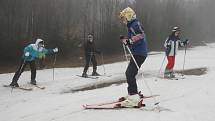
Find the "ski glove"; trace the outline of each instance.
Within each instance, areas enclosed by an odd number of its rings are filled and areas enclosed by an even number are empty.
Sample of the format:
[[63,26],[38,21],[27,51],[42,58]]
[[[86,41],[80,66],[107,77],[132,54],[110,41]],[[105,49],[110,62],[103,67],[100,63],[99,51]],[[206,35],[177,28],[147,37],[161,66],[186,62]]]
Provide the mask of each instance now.
[[54,48],[53,51],[55,53],[59,52],[58,51],[58,48]]
[[120,35],[120,41],[125,45],[129,45],[133,44],[133,43],[132,39],[128,39],[127,37]]
[[183,44],[186,45],[190,42],[189,41],[187,38],[184,42],[183,40]]
[[27,57],[30,55],[30,54],[31,53],[27,52],[24,54],[26,58]]
[[126,39],[128,38],[122,35],[120,35],[120,40],[125,39]]

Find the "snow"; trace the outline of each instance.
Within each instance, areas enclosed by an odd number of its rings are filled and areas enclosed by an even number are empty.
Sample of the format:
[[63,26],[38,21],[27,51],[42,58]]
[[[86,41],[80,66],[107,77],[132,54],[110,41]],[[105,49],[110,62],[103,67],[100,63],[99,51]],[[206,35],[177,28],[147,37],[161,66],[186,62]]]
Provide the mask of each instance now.
[[[140,73],[143,73],[144,78],[140,75],[137,76],[139,89],[146,95],[150,95],[150,92],[146,85],[148,85],[153,94],[159,94],[160,96],[156,98],[156,101],[160,102],[159,106],[169,110],[170,111],[163,111],[159,112],[155,111],[147,111],[136,109],[108,110],[83,110],[82,105],[115,100],[116,99],[127,94],[127,84],[115,84],[107,87],[85,91],[80,91],[72,94],[71,90],[99,84],[117,81],[126,79],[124,73],[128,62],[120,62],[104,65],[107,74],[112,76],[103,76],[98,79],[86,79],[76,76],[81,74],[83,70],[83,67],[77,68],[61,68],[55,69],[55,81],[52,77],[52,69],[49,69],[37,71],[37,81],[39,85],[46,86],[46,90],[41,90],[35,87],[33,91],[26,91],[15,89],[11,92],[10,88],[0,86],[0,120],[3,121],[78,121],[122,121],[126,120],[137,121],[144,121],[142,120],[151,121],[215,121],[215,106],[214,102],[215,98],[214,78],[215,72],[215,62],[214,64],[215,56],[211,53],[215,51],[215,44],[208,44],[207,46],[191,48],[187,51],[185,69],[199,68],[204,67],[209,68],[206,74],[197,76],[195,75],[185,75],[185,79],[171,80],[157,78],[158,74],[164,55],[163,53],[159,54],[151,54],[141,68]],[[183,66],[184,50],[180,50],[176,58],[175,70],[181,70]],[[0,85],[9,84],[14,74],[14,73],[0,74]],[[28,81],[30,78],[30,72],[28,71],[23,73],[19,81],[19,85],[23,85],[26,86]],[[152,106],[154,102],[153,98],[145,100],[146,105]],[[103,66],[98,66],[98,72],[103,73]],[[162,71],[165,68],[166,60],[162,67]],[[92,72],[91,67],[89,72]]]

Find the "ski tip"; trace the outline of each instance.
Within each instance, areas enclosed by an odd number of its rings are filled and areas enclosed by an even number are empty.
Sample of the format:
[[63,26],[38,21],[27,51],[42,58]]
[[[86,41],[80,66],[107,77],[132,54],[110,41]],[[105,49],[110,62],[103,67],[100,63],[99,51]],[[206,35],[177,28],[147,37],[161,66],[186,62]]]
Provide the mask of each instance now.
[[159,105],[161,103],[159,102],[158,102],[153,105]]
[[47,88],[45,87],[35,86],[38,88],[43,90]]
[[23,90],[28,91],[32,91],[34,89],[32,88],[25,87],[19,86],[20,87],[15,87],[8,85],[3,85],[3,87],[8,87],[13,89],[14,88]]
[[84,105],[81,106],[86,109],[86,105],[87,106],[85,103]]
[[82,105],[83,109],[90,109],[87,104],[83,104],[85,105]]
[[46,87],[42,87],[41,89],[46,89]]
[[3,85],[3,87],[12,87],[9,85]]

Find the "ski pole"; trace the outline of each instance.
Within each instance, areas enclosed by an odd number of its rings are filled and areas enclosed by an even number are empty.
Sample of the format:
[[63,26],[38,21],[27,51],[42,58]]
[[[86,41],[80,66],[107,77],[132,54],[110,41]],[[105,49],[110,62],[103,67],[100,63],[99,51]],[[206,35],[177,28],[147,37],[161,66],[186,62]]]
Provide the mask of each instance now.
[[127,63],[128,62],[128,58],[125,46],[126,45],[122,44],[123,46],[124,53],[126,58]]
[[104,75],[106,75],[106,70],[105,69],[104,62],[103,53],[101,53],[102,63],[103,68],[104,72]]
[[187,43],[185,46],[185,49],[184,58],[183,65],[182,76],[184,76],[184,70],[186,57]]
[[[128,51],[134,62],[139,72],[140,68],[137,63],[136,60],[133,55],[129,47],[128,46],[127,44],[126,47]],[[149,91],[150,95],[152,95],[152,92],[147,82],[144,80],[145,84]],[[155,97],[153,97],[154,103],[156,103],[157,102]],[[142,78],[144,78],[143,73],[141,73]],[[158,106],[158,105],[157,104],[157,106]]]
[[[159,70],[157,75],[158,77],[161,72],[161,70],[163,66],[166,56],[165,53],[163,59],[163,60]],[[157,81],[157,79],[154,80]]]
[[90,66],[90,65],[91,63],[93,67],[92,58],[92,57],[94,53],[92,52],[90,52],[90,53],[89,66],[87,72],[87,74]]
[[138,69],[139,72],[140,68],[137,63],[132,53],[131,52],[131,51],[127,45],[126,46],[127,50],[129,51],[130,55],[132,58],[135,64]]
[[[161,70],[163,66],[166,56],[167,55],[164,55],[162,63],[158,72],[157,76],[158,78],[161,72]],[[154,80],[157,81],[157,79]]]
[[163,66],[166,56],[167,55],[164,55],[163,60],[158,73],[159,75],[161,72],[161,70]]
[[55,67],[57,55],[56,53],[54,56],[53,69],[53,82],[55,78]]

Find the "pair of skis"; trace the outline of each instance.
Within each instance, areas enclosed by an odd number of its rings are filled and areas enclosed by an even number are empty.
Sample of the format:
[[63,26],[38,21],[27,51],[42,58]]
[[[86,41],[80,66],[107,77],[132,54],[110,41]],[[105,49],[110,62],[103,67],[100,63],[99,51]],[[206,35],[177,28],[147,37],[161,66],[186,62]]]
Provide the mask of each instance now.
[[111,77],[113,75],[105,75],[93,76],[89,75],[86,77],[84,77],[80,75],[76,75],[76,76],[84,78],[97,79],[100,77]]
[[175,80],[185,79],[185,77],[175,77],[171,78],[165,78],[163,79]]
[[185,79],[185,77],[183,76],[176,76],[171,78],[169,77],[170,78],[165,78],[162,76],[157,76],[158,78],[171,80],[178,80]]
[[33,87],[43,90],[47,87],[37,85],[33,85],[29,87],[20,86],[18,87],[13,87],[9,85],[3,85],[3,87],[8,87],[14,89],[18,89],[26,91],[31,91],[35,88]]
[[80,75],[76,75],[76,76],[84,78],[96,79],[100,78],[97,76],[90,76],[84,77]]
[[[120,105],[122,101],[123,101],[125,100],[120,100],[119,98],[119,100],[107,102],[94,104],[87,104],[83,105],[83,108],[86,109],[116,109],[125,108],[127,107],[123,107]],[[144,96],[140,99],[144,100],[143,99],[151,98],[159,96],[160,95],[153,95],[149,96]],[[140,108],[145,106],[143,103],[141,106],[137,107],[131,107],[134,108]]]

